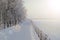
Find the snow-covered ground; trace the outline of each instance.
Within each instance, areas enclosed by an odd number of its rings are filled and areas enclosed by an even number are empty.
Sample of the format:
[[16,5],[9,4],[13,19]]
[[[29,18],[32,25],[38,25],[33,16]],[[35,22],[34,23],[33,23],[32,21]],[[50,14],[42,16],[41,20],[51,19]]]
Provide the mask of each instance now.
[[33,18],[34,23],[44,32],[49,36],[51,40],[60,40],[60,21],[58,20],[43,20],[45,19],[41,20],[34,20]]

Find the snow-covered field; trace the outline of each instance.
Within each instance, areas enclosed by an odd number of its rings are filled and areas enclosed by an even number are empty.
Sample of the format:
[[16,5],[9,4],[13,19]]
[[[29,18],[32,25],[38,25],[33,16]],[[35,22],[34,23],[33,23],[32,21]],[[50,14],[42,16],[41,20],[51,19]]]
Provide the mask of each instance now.
[[33,20],[36,25],[37,26],[50,37],[51,40],[60,40],[60,21],[58,20]]

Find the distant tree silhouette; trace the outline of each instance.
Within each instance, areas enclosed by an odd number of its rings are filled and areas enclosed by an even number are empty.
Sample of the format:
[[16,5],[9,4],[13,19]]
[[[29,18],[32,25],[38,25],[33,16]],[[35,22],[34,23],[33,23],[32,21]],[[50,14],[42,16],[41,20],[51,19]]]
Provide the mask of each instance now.
[[23,1],[21,0],[0,0],[0,27],[3,27],[4,25],[4,28],[12,26],[18,24],[23,18],[24,20],[25,15],[25,11],[23,5]]

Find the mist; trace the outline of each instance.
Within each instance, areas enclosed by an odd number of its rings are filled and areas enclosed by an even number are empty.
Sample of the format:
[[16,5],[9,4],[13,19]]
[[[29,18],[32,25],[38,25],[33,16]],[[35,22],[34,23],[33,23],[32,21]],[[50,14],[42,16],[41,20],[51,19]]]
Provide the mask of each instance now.
[[48,35],[51,39],[52,40],[60,40],[59,36],[60,38],[59,34],[60,36],[60,30],[59,32],[60,28],[60,4],[59,6],[60,2],[59,0],[23,0],[25,1],[24,5],[27,10],[27,18],[29,18],[34,21],[37,26]]

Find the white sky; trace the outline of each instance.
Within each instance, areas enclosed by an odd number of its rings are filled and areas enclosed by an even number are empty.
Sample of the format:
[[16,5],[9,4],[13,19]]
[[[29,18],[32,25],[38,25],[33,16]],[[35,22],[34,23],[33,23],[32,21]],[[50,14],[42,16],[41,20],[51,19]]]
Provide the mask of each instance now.
[[59,18],[60,20],[60,7],[59,9],[60,5],[59,6],[60,2],[59,0],[23,0],[25,1],[24,5],[25,4],[27,11],[28,17],[31,18]]

